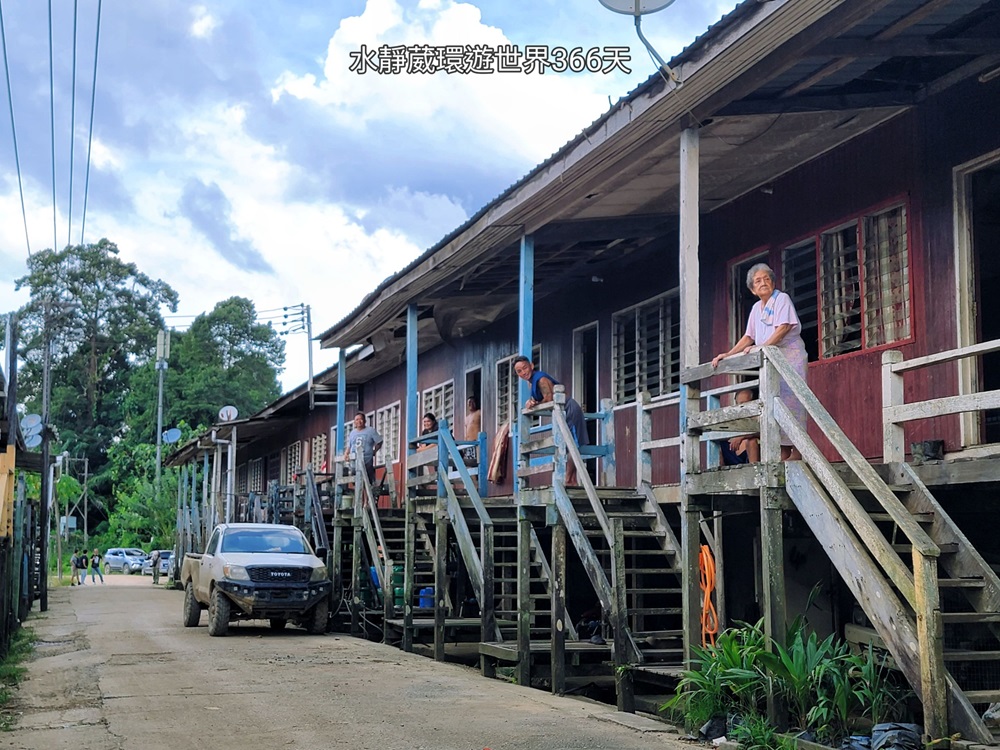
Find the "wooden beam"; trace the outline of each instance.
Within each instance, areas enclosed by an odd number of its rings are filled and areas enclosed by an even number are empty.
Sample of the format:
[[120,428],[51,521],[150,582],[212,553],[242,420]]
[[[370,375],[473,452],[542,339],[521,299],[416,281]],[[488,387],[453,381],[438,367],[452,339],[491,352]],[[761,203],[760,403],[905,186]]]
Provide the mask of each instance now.
[[902,89],[889,91],[839,94],[805,95],[780,99],[771,98],[739,100],[730,104],[718,112],[719,117],[739,117],[818,112],[835,112],[877,109],[895,109],[917,105],[922,98],[919,94]]
[[561,695],[565,692],[566,668],[565,662],[567,629],[566,624],[566,555],[567,551],[565,526],[558,522],[551,529],[551,585],[550,596],[552,631],[551,648],[551,690],[553,694]]
[[416,559],[416,515],[414,499],[408,496],[404,498],[405,506],[404,539],[404,573],[403,632],[402,649],[407,652],[412,652],[413,646],[413,612],[414,578]]
[[700,157],[699,132],[696,128],[687,128],[681,133],[680,152],[680,203],[679,208],[680,220],[679,257],[681,337],[680,348],[680,368],[684,369],[700,364],[700,266],[699,255],[700,215],[699,192],[700,179],[699,162]]
[[517,683],[525,687],[531,687],[531,667],[530,640],[532,617],[530,591],[531,569],[531,521],[518,510],[517,536],[517,651],[519,658],[517,666]]
[[613,655],[616,677],[616,703],[619,711],[631,713],[635,713],[635,699],[632,669],[633,664],[628,645],[629,622],[627,600],[627,582],[625,572],[625,538],[623,520],[616,517],[612,522],[613,543],[612,580],[614,592],[614,607],[611,615],[614,627],[614,642]]
[[808,55],[814,57],[850,57],[858,59],[874,58],[958,56],[971,55],[975,56],[994,53],[997,49],[997,40],[992,38],[961,38],[943,39],[909,38],[887,40],[852,39],[838,38],[826,40],[814,46]]
[[445,629],[447,614],[445,597],[448,590],[447,561],[448,541],[448,516],[445,504],[445,499],[440,498],[434,515],[435,525],[434,590],[434,659],[438,661],[445,661]]

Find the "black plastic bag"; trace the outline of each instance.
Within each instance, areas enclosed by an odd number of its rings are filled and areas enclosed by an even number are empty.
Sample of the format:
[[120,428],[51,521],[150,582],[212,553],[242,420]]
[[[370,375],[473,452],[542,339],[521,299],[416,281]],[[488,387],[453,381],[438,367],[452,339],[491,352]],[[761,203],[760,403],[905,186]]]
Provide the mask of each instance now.
[[872,746],[872,738],[868,736],[857,735],[847,737],[843,741],[840,750],[871,750]]
[[876,724],[872,730],[871,750],[922,750],[921,738],[922,727],[914,724],[894,723]]
[[700,728],[699,734],[704,740],[710,741],[725,736],[727,728],[727,721],[725,717],[713,717]]

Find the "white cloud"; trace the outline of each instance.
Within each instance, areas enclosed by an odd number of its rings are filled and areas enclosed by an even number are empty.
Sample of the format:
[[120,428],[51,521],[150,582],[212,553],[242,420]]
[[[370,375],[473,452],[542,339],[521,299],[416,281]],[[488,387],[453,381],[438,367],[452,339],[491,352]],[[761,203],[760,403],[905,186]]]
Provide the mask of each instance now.
[[218,25],[218,21],[208,11],[204,5],[199,5],[192,8],[191,12],[194,19],[190,27],[190,33],[193,37],[206,39],[211,37],[214,30]]
[[277,99],[285,94],[316,103],[342,126],[361,129],[374,122],[406,122],[435,135],[439,143],[474,153],[478,144],[489,144],[489,151],[534,164],[556,150],[608,107],[606,96],[597,92],[588,74],[526,74],[520,73],[466,74],[415,74],[380,75],[372,71],[360,75],[350,70],[352,52],[388,45],[484,45],[492,50],[512,43],[501,29],[484,24],[479,7],[454,0],[423,0],[417,7],[404,9],[396,0],[369,0],[362,15],[343,19],[330,41],[321,79],[311,72],[283,72],[271,93]]

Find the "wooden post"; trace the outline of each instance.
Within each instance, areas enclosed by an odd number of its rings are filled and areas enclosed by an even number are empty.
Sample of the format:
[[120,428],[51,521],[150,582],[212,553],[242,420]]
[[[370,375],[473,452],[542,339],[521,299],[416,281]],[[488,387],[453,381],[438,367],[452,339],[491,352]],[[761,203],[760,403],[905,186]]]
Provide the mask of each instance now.
[[[552,480],[553,486],[565,487],[567,468],[567,449],[565,437],[557,427],[553,418],[552,427],[552,433],[554,444]],[[563,409],[565,404],[565,387],[561,385],[555,385],[553,391],[553,409]]]
[[601,423],[601,444],[608,452],[601,458],[602,476],[602,485],[608,487],[617,487],[616,458],[615,418],[613,407],[613,401],[609,399],[601,399],[600,404],[602,416]]
[[[520,244],[519,310],[518,327],[518,352],[530,360],[532,356],[533,340],[534,276],[535,253],[533,235],[523,235]],[[521,416],[520,412],[530,393],[528,382],[517,378],[517,400],[512,417],[516,417],[517,430],[512,423],[514,467],[514,491],[516,495],[522,486],[526,486],[526,482],[516,475],[521,461],[520,444],[529,439],[530,420]]]
[[638,394],[636,402],[637,436],[636,454],[637,458],[637,470],[636,475],[637,487],[640,491],[643,486],[652,486],[652,458],[651,451],[643,448],[643,444],[649,442],[652,438],[652,417],[648,409],[651,402],[651,397],[648,391],[643,391]]
[[481,602],[479,602],[481,619],[481,642],[487,642],[495,639],[497,631],[495,601],[495,593],[494,526],[481,524],[480,528],[481,540],[481,555],[480,559],[483,573]]
[[713,533],[715,544],[713,551],[716,575],[715,587],[716,599],[715,603],[718,626],[720,632],[726,628],[725,589],[725,562],[723,535],[723,517],[721,513],[713,513]]
[[448,525],[448,515],[445,505],[446,499],[438,497],[435,512],[435,540],[434,579],[434,658],[438,661],[445,661],[445,641],[447,586]]
[[[771,486],[760,488],[761,538],[763,601],[763,613],[765,632],[769,639],[780,640],[785,637],[786,625],[786,606],[783,543],[783,511],[785,496],[785,490],[768,481]],[[764,356],[760,373],[760,393],[762,404],[760,431],[761,462],[768,468],[767,477],[774,477],[779,473],[781,461],[780,431],[774,414],[774,403],[778,399],[779,377],[769,359]],[[768,717],[776,727],[782,727],[784,722],[780,703],[773,694],[768,694]]]
[[518,506],[517,566],[517,649],[518,653],[517,674],[517,683],[530,688],[531,668],[530,644],[532,617],[530,592],[531,548],[531,521],[526,517],[524,506]]
[[684,658],[687,665],[691,664],[693,646],[700,644],[701,623],[700,618],[700,532],[703,505],[700,497],[689,494],[686,477],[700,472],[700,436],[688,433],[688,418],[700,410],[700,387],[695,384],[681,385],[679,410],[681,508],[682,512],[681,554],[678,564],[681,569],[684,642]]
[[404,550],[404,581],[403,618],[404,622],[402,647],[405,652],[412,652],[413,646],[413,599],[415,560],[416,556],[415,545],[416,532],[415,501],[412,497],[405,497]]
[[[332,462],[336,480],[340,479],[340,466],[336,461],[344,452],[347,437],[344,426],[346,421],[346,351],[344,347],[340,347],[338,353],[337,378],[336,436],[333,454],[334,461]],[[335,507],[339,508],[343,492],[343,486],[339,481],[335,481],[334,487]]]
[[551,666],[551,692],[560,696],[565,690],[565,647],[567,627],[565,622],[566,612],[566,554],[567,550],[565,526],[558,519],[551,529],[552,538],[551,547],[551,612],[552,634],[550,662]]
[[381,587],[383,598],[383,637],[382,642],[387,644],[390,642],[389,635],[388,621],[394,616],[394,603],[392,579],[394,565],[392,560],[388,556],[390,550],[383,550],[383,564],[381,570]]
[[[718,441],[714,440],[706,441],[706,462],[707,466],[712,468],[721,466],[721,452]],[[711,395],[707,397],[706,410],[711,411],[718,410],[721,406],[721,398],[717,395]]]
[[914,549],[912,555],[916,603],[916,623],[919,646],[920,678],[924,716],[924,731],[928,741],[948,736],[947,685],[943,654],[943,630],[936,558],[927,556]]
[[612,585],[614,594],[612,618],[614,625],[614,652],[613,656],[616,679],[616,698],[618,710],[630,713],[635,713],[635,702],[633,676],[631,671],[633,655],[630,651],[627,635],[628,629],[627,584],[625,570],[625,541],[623,519],[616,517],[612,519],[613,547]]
[[352,545],[352,585],[353,593],[351,605],[351,635],[359,635],[360,629],[361,609],[363,605],[361,594],[361,588],[363,580],[361,576],[362,526],[361,517],[354,516],[352,520],[353,540]]
[[899,423],[892,423],[887,419],[885,409],[896,406],[902,406],[904,402],[903,377],[901,373],[892,372],[892,365],[903,361],[903,354],[898,350],[887,350],[882,353],[882,390],[883,412],[883,462],[888,463],[903,462],[905,458],[905,446],[903,425]]
[[681,332],[680,367],[682,371],[699,364],[699,332],[700,328],[699,271],[700,214],[699,201],[699,131],[694,128],[687,128],[681,132],[680,148],[679,265],[680,289],[680,322]]

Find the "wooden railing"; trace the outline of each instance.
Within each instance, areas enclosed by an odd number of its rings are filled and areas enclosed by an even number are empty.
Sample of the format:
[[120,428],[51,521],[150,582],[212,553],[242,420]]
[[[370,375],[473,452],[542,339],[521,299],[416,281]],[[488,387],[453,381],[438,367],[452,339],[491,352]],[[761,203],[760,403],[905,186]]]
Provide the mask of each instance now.
[[1000,340],[994,340],[904,361],[902,352],[898,350],[884,351],[882,357],[883,431],[883,461],[888,462],[903,462],[905,454],[903,422],[955,414],[1000,408],[1000,390],[995,390],[931,399],[907,404],[904,400],[903,373],[914,370],[1000,351]]
[[[893,655],[923,696],[927,727],[941,728],[947,725],[947,710],[942,701],[948,690],[941,649],[940,608],[937,563],[939,549],[844,432],[777,347],[765,347],[760,350],[724,360],[717,369],[708,364],[686,370],[682,378],[688,390],[686,415],[681,416],[687,431],[697,433],[708,428],[738,426],[742,431],[746,418],[757,418],[760,437],[764,481],[768,486],[779,487],[779,427],[802,456],[802,463],[813,473],[840,513],[839,523],[846,524],[863,544],[861,554],[867,553],[892,582],[915,614],[917,653],[895,641]],[[782,381],[838,455],[906,537],[911,546],[913,571],[908,569],[851,490],[778,395]],[[744,369],[760,368],[760,400],[701,413],[699,406],[699,382],[715,375],[727,373],[738,367]],[[681,452],[689,476],[700,471],[699,445],[694,443]]]
[[[544,402],[522,412],[525,417],[546,414],[551,416],[551,440],[536,441],[532,444],[523,445],[519,463],[523,464],[519,472],[527,468],[533,450],[553,455],[552,472],[552,488],[556,509],[593,586],[604,611],[610,613],[615,634],[616,651],[624,663],[640,664],[645,660],[627,625],[628,619],[624,593],[625,589],[624,538],[621,522],[612,523],[604,508],[596,488],[588,473],[583,453],[576,443],[565,416],[565,391],[563,386],[556,385],[553,402]],[[572,461],[577,477],[612,553],[612,579],[610,580],[589,539],[566,489],[566,467]],[[589,455],[601,455],[598,451]]]

